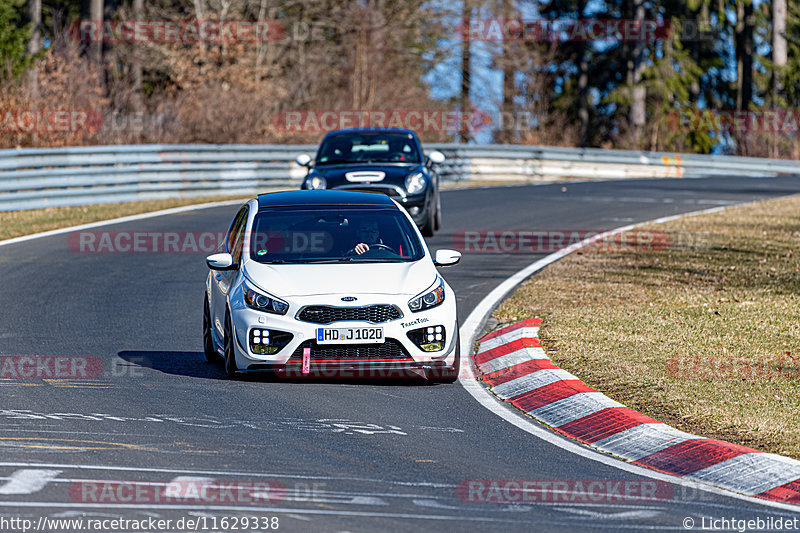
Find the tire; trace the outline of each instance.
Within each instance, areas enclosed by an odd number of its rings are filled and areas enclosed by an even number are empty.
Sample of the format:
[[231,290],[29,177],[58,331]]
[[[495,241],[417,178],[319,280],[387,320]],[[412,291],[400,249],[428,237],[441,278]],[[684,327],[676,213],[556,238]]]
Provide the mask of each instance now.
[[[428,381],[435,383],[453,383],[458,379],[460,371],[460,337],[457,332],[456,339],[456,350],[454,364],[452,367],[445,366],[439,369],[432,370],[428,377]],[[458,324],[456,328],[458,332]]]
[[423,225],[420,229],[424,237],[434,237],[435,225],[434,201],[431,201],[428,206],[427,216]]
[[203,349],[206,360],[211,363],[217,363],[220,361],[220,357],[216,350],[213,339],[212,329],[212,323],[211,323],[209,306],[207,296],[204,300],[203,329]]
[[234,350],[234,345],[233,332],[230,315],[229,311],[226,311],[224,333],[224,367],[226,375],[230,378],[236,378],[238,370],[236,366]]
[[442,219],[441,202],[440,193],[437,193],[436,209],[435,222],[435,230],[438,231],[441,229]]

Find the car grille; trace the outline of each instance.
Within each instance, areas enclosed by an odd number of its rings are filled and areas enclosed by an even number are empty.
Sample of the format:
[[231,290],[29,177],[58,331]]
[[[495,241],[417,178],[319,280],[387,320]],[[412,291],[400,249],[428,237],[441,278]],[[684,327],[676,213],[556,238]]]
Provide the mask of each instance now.
[[303,350],[310,347],[310,358],[311,362],[329,360],[374,360],[379,359],[397,361],[413,361],[407,351],[399,341],[388,337],[384,343],[376,344],[319,345],[313,340],[306,340],[298,346],[286,363],[302,363]]
[[358,321],[374,323],[381,323],[400,318],[404,315],[395,305],[382,304],[359,307],[310,306],[302,309],[296,317],[302,321],[320,324],[328,324],[339,321]]

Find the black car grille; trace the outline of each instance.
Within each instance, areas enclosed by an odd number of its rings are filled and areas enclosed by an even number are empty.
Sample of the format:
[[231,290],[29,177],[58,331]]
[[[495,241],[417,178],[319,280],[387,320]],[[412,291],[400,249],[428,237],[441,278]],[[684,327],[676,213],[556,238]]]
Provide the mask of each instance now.
[[358,307],[311,306],[302,309],[296,318],[302,321],[320,324],[328,324],[339,321],[358,321],[374,323],[381,323],[400,318],[404,315],[396,306],[383,304]]
[[372,187],[364,187],[360,188],[354,187],[347,187],[346,191],[347,190],[357,192],[361,192],[383,194],[393,197],[398,198],[402,196],[399,193],[395,188],[391,187],[382,187],[374,186]]
[[335,360],[368,360],[385,359],[409,361],[414,361],[400,342],[391,338],[387,338],[384,343],[376,344],[319,345],[313,340],[306,340],[298,346],[286,363],[302,363],[303,349],[310,348],[310,361]]

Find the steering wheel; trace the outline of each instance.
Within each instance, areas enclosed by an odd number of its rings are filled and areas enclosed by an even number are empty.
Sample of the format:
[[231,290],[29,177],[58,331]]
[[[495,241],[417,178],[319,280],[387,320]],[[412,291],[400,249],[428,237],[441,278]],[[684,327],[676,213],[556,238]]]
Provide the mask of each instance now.
[[393,253],[397,255],[399,255],[393,248],[387,245],[380,243],[375,243],[377,244],[368,245],[370,248],[370,250],[375,249],[384,249]]
[[[383,249],[395,254],[396,255],[400,255],[393,248],[387,245],[380,243],[376,243],[374,244],[368,244],[369,248],[370,249],[363,253],[368,253],[371,251],[378,249]],[[348,256],[358,255],[353,247],[353,249],[349,250],[346,254]]]

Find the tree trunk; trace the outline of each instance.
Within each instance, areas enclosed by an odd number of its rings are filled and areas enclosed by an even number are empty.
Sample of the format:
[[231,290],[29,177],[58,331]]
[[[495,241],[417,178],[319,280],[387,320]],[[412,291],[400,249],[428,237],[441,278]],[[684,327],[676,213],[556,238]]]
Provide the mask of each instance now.
[[[98,24],[101,24],[103,19],[103,6],[104,8],[103,0],[90,0],[89,10],[90,10],[89,16],[91,20]],[[90,43],[90,58],[96,65],[100,65],[102,61],[102,42],[97,40]]]
[[773,95],[773,104],[778,105],[783,88],[782,70],[787,64],[788,57],[787,52],[786,27],[787,17],[787,5],[786,0],[772,0],[772,8],[773,30],[772,37],[773,59],[774,66],[772,83]]
[[[31,36],[28,42],[27,51],[28,55],[32,56],[38,53],[41,47],[41,10],[42,12],[41,0],[28,0],[27,9],[28,7],[28,20],[31,25]],[[32,68],[27,75],[29,94],[34,97],[38,96],[38,69]]]
[[[645,47],[643,41],[636,41],[633,46],[632,55],[633,68],[631,77],[632,85],[632,101],[629,114],[629,118],[632,129],[634,140],[638,142],[645,124],[645,109],[646,87],[642,82],[644,66],[644,53]],[[634,0],[634,18],[640,26],[644,23],[645,15],[644,0]]]
[[[577,84],[579,135],[581,147],[587,146],[589,139],[588,80],[588,66],[587,47],[585,41],[577,41],[577,58],[579,69]],[[577,19],[582,19],[586,4],[586,0],[579,0],[577,10]]]
[[[132,107],[137,114],[143,112],[143,102],[142,98],[143,80],[143,76],[141,59],[139,47],[137,46],[132,49],[131,67],[132,81]],[[133,0],[133,19],[142,21],[143,17],[144,4],[143,0]]]
[[[502,119],[500,122],[501,128],[497,136],[498,141],[508,143],[513,141],[515,136],[513,129],[515,122],[513,115],[514,109],[515,83],[515,73],[513,57],[513,44],[504,38],[502,52],[503,90]],[[514,17],[514,0],[503,0],[503,19],[507,22]]]
[[736,45],[737,67],[737,109],[744,110],[748,109],[753,96],[753,64],[754,42],[753,34],[754,24],[754,17],[752,0],[739,0],[737,4],[737,21],[736,26],[737,34]]
[[[469,112],[471,107],[470,96],[470,88],[471,82],[470,75],[471,51],[470,44],[471,34],[469,34],[471,17],[471,0],[464,0],[462,20],[467,33],[463,40],[462,51],[461,85],[460,100],[461,113],[465,115]],[[461,120],[462,127],[460,133],[460,141],[465,144],[471,139],[471,135],[463,120]]]

